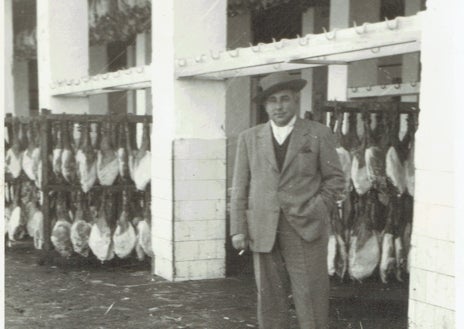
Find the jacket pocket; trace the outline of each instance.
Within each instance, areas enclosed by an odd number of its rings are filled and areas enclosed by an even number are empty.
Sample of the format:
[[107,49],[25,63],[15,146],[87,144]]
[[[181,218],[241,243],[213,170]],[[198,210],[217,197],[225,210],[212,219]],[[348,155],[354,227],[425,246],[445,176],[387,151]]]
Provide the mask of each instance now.
[[299,170],[300,174],[304,176],[311,176],[315,175],[316,171],[317,171],[318,163],[317,164],[318,157],[316,153],[311,151],[307,152],[301,152],[297,154],[297,158]]

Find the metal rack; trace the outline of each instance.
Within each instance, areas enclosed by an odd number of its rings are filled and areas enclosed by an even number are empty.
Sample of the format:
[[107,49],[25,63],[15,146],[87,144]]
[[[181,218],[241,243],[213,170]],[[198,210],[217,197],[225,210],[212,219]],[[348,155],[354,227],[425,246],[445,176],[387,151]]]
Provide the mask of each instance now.
[[[19,122],[24,124],[37,119],[40,123],[40,146],[42,166],[42,183],[40,189],[43,195],[42,204],[42,211],[44,219],[44,250],[47,252],[52,250],[51,238],[50,192],[68,192],[80,190],[81,188],[79,184],[59,183],[52,182],[49,175],[50,171],[50,163],[48,159],[52,139],[51,132],[52,123],[64,121],[76,123],[84,123],[88,122],[95,123],[103,123],[110,122],[114,123],[121,122],[127,122],[131,124],[142,123],[152,123],[152,116],[148,115],[135,115],[131,114],[123,115],[93,115],[83,114],[79,115],[71,114],[52,114],[50,110],[42,109],[40,115],[33,117],[17,117],[13,118],[10,114],[5,117],[5,126],[12,125],[14,120],[19,120]],[[124,182],[110,186],[94,186],[91,190],[103,190],[111,192],[120,192],[124,190],[137,191],[133,183]],[[150,183],[144,192],[143,190],[145,202],[149,205],[151,184]],[[11,183],[21,183],[22,175],[15,180],[10,180]]]

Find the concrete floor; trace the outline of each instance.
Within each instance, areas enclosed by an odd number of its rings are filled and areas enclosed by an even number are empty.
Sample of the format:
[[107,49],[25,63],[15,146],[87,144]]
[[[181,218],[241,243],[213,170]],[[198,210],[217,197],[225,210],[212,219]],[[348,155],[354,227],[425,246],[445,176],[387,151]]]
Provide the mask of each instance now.
[[[221,329],[257,328],[255,312],[256,299],[253,278],[248,274],[226,279],[176,283],[171,283],[149,274],[149,263],[118,261],[104,265],[92,260],[84,262],[78,258],[65,262],[57,257],[44,258],[33,250],[29,243],[22,243],[6,250],[5,259],[5,328],[11,329],[38,328],[88,329],[149,328],[172,329],[176,328]],[[407,328],[407,288],[403,286],[380,286],[376,283],[352,284],[333,282],[330,315],[330,329],[350,328],[371,329],[398,329]],[[294,322],[291,328],[297,329],[295,317],[292,312]]]

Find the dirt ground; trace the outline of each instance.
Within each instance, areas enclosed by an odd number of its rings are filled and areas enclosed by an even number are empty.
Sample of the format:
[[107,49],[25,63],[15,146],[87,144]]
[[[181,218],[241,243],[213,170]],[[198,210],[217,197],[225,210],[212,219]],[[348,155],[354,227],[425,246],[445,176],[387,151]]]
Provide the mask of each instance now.
[[[253,278],[248,274],[225,279],[172,283],[149,274],[149,263],[115,261],[104,265],[94,260],[72,259],[66,262],[54,257],[45,258],[34,251],[29,243],[23,243],[6,249],[5,258],[5,328],[12,329],[44,328],[83,329],[155,328],[166,329],[182,328],[203,329],[224,329],[257,328],[255,312],[256,299]],[[331,291],[330,325],[332,329],[398,329],[407,328],[407,285],[381,286],[377,283],[345,284],[334,282]],[[292,329],[297,328],[294,312]]]

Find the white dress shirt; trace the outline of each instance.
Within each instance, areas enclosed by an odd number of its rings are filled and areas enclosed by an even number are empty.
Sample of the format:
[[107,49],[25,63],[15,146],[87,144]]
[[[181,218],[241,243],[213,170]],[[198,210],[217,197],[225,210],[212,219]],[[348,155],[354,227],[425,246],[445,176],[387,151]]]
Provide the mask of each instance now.
[[281,145],[282,145],[285,140],[293,130],[296,119],[295,115],[289,122],[286,126],[278,127],[271,119],[270,121],[274,137],[280,146]]

